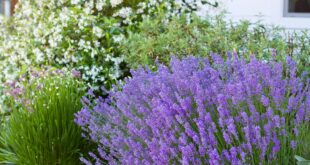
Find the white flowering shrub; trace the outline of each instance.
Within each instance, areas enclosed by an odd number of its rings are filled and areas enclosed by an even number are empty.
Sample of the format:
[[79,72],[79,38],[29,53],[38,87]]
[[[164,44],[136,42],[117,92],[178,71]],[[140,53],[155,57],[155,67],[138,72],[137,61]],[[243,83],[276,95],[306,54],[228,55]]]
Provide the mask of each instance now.
[[164,11],[169,16],[177,14],[183,11],[195,10],[188,8],[188,4],[194,4],[200,1],[186,1],[164,0],[64,0],[20,0],[17,5],[15,13],[13,17],[0,19],[0,68],[1,72],[0,77],[2,83],[13,79],[26,71],[29,66],[37,67],[50,66],[72,70],[79,71],[83,80],[94,88],[104,85],[109,88],[116,80],[126,76],[127,70],[129,70],[123,61],[124,57],[119,48],[121,42],[127,35],[129,31],[134,31],[138,28],[137,24],[145,18],[157,14],[155,13]]
[[[119,66],[122,61],[122,57],[115,51],[118,43],[123,36],[121,27],[117,18],[111,18],[105,17],[101,14],[96,14],[95,9],[98,11],[103,9],[105,2],[98,1],[94,7],[94,4],[81,1],[54,1],[46,0],[42,1],[24,0],[19,5],[16,13],[13,19],[14,24],[12,31],[8,37],[6,37],[2,43],[1,55],[4,57],[5,63],[9,62],[14,70],[7,74],[4,73],[5,80],[12,78],[13,73],[18,74],[24,70],[24,67],[31,65],[39,66],[44,65],[50,65],[58,67],[65,67],[74,68],[81,71],[83,79],[92,85],[110,81],[119,78],[122,72]],[[119,2],[115,2],[110,4],[116,6]],[[7,65],[3,65],[8,69],[9,69]]]

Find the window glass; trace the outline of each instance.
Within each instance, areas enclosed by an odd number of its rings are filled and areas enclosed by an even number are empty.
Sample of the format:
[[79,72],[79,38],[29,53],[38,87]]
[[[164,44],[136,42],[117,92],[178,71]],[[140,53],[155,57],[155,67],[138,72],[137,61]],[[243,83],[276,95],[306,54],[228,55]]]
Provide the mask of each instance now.
[[288,7],[289,14],[290,13],[310,13],[310,0],[289,0]]
[[0,14],[4,14],[5,13],[4,10],[4,0],[0,0]]

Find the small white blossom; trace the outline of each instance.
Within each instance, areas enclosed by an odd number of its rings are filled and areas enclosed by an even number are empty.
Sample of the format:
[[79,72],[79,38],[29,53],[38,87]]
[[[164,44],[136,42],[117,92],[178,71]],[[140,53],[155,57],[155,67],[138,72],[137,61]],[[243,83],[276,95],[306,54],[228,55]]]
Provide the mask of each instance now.
[[115,7],[123,2],[123,0],[111,0],[110,2],[112,7]]
[[44,62],[44,54],[37,48],[36,47],[33,51],[34,54],[36,58],[35,61],[38,63],[42,62],[43,60]]
[[97,26],[94,26],[93,29],[93,33],[99,38],[103,37],[103,30]]
[[86,43],[85,40],[81,39],[80,40],[78,44],[78,46],[83,47],[84,47]]
[[71,0],[71,3],[74,5],[78,4],[80,1],[81,0]]
[[98,1],[96,4],[96,9],[99,11],[103,10],[103,7],[107,5],[106,4],[105,0],[100,0],[102,1]]
[[132,9],[128,7],[124,7],[122,8],[118,11],[118,12],[113,15],[115,17],[120,16],[118,17],[125,18],[129,17],[132,12]]
[[94,43],[95,47],[99,47],[100,46],[100,42],[99,41],[95,41]]
[[112,37],[115,42],[118,43],[122,41],[125,37],[125,36],[121,34],[121,35],[114,36]]

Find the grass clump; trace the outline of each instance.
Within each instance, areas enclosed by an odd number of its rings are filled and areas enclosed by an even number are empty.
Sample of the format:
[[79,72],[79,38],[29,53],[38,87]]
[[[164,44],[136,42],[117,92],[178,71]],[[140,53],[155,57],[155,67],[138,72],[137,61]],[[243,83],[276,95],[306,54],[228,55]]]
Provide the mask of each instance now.
[[12,95],[12,101],[15,105],[1,135],[1,140],[0,159],[2,163],[41,165],[57,164],[62,165],[73,165],[80,164],[79,158],[83,149],[87,146],[86,141],[81,138],[81,130],[74,122],[74,113],[81,109],[80,99],[84,93],[81,89],[82,85],[72,78],[61,76],[53,76],[51,77],[39,78],[31,84],[21,87],[13,87],[12,90],[19,89],[21,93],[10,91]]

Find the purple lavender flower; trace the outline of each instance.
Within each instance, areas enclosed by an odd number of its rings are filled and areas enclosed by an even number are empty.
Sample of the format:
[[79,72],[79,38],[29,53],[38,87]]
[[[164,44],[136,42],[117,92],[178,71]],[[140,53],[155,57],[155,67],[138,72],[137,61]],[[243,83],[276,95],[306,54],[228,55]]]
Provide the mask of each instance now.
[[43,85],[44,84],[38,84],[37,87],[38,90],[42,89]]
[[266,108],[269,104],[269,100],[266,96],[262,95],[261,100],[262,103]]
[[190,57],[180,60],[173,58],[169,67],[160,65],[157,72],[152,72],[141,68],[132,72],[133,77],[125,80],[124,85],[115,87],[110,91],[107,99],[98,98],[94,107],[93,101],[83,98],[84,107],[76,116],[76,122],[88,133],[92,140],[98,143],[98,155],[91,154],[96,161],[107,160],[112,164],[221,164],[256,164],[276,160],[286,155],[278,151],[287,144],[282,137],[289,134],[291,146],[286,152],[291,154],[299,143],[296,137],[301,126],[309,121],[310,95],[309,84],[304,84],[302,79],[298,78],[295,73],[296,69],[294,62],[288,59],[289,76],[283,73],[283,64],[275,61],[262,62],[252,57],[249,62],[237,56],[224,60],[220,56],[212,54],[212,63],[205,59]]
[[73,77],[77,78],[81,78],[81,72],[77,70],[73,69],[71,73],[72,73]]
[[292,140],[290,144],[290,146],[293,148],[291,149],[296,149],[297,145],[296,141]]

